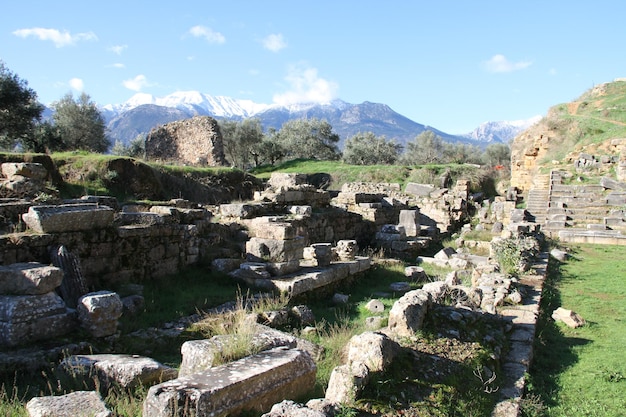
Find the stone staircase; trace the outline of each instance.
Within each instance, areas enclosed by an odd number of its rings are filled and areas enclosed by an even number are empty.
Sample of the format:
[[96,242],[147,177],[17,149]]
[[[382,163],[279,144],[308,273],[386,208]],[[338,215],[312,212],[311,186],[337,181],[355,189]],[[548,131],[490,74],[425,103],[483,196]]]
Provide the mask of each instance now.
[[535,218],[535,222],[543,226],[546,222],[548,214],[548,210],[551,179],[550,174],[545,174],[543,175],[537,175],[533,181],[533,186],[529,191],[527,199],[526,210]]
[[609,190],[601,185],[594,184],[582,185],[564,185],[561,175],[557,170],[550,173],[547,196],[540,186],[545,180],[541,178],[536,179],[538,186],[529,192],[528,206],[527,210],[536,217],[536,222],[542,224],[542,230],[549,236],[562,238],[576,234],[599,235],[610,237],[616,236],[620,237],[622,232],[626,232],[626,192]]

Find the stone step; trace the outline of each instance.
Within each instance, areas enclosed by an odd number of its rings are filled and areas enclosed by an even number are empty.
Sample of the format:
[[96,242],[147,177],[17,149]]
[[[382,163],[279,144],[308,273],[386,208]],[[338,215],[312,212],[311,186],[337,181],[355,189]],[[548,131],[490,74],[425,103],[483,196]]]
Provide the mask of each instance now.
[[605,188],[599,185],[568,185],[554,184],[552,187],[552,193],[558,192],[571,193],[597,193],[602,194],[606,192]]
[[154,386],[149,389],[143,405],[143,415],[155,417],[181,415],[213,416],[238,415],[245,411],[254,411],[256,416],[269,411],[272,405],[285,399],[298,399],[308,393],[315,384],[316,364],[308,353],[295,349],[275,348],[223,365],[210,368],[204,371],[181,377]]
[[565,229],[560,231],[556,234],[562,242],[577,243],[590,243],[601,244],[622,245],[626,245],[626,235],[623,235],[620,231],[610,230],[591,230],[579,228],[573,228],[569,229]]

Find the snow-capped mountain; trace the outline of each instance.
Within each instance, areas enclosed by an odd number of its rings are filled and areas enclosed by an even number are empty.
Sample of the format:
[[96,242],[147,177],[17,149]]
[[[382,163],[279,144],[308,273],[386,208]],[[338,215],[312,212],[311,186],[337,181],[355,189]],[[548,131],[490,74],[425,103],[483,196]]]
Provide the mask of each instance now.
[[269,105],[256,103],[250,100],[240,100],[222,96],[213,96],[195,91],[178,91],[163,97],[154,97],[153,95],[144,93],[137,93],[123,104],[115,105],[107,105],[102,108],[108,113],[118,115],[122,113],[147,104],[178,109],[187,112],[201,114],[210,114],[217,117],[250,117],[270,107]]
[[208,115],[216,118],[237,119],[252,117],[258,118],[265,129],[273,128],[278,130],[286,120],[302,118],[313,118],[326,119],[341,138],[340,147],[345,139],[358,133],[367,131],[393,139],[404,145],[426,130],[430,130],[447,141],[468,143],[479,145],[495,141],[507,142],[525,126],[526,121],[512,122],[492,122],[486,123],[467,135],[451,135],[432,127],[415,122],[397,113],[385,104],[366,102],[359,104],[353,104],[340,100],[334,100],[328,103],[300,103],[283,106],[276,104],[261,104],[248,100],[241,100],[223,96],[213,96],[195,91],[179,91],[163,97],[155,97],[149,94],[138,93],[124,103],[104,106],[101,110],[113,141],[120,141],[127,143],[139,135],[148,133],[155,126],[198,115]]
[[529,119],[512,121],[503,121],[487,122],[483,123],[470,133],[463,135],[463,136],[473,140],[490,143],[495,142],[509,143],[516,136],[536,123],[543,118],[540,116],[535,116]]

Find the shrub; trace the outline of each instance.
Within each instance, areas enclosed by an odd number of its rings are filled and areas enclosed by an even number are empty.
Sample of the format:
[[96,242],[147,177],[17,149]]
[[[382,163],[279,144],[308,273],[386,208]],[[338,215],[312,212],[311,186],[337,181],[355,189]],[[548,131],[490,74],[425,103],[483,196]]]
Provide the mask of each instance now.
[[492,242],[492,248],[495,258],[500,266],[501,271],[507,274],[514,275],[525,272],[529,269],[530,263],[536,256],[539,251],[539,244],[536,238],[529,236],[520,236],[503,239],[497,239]]

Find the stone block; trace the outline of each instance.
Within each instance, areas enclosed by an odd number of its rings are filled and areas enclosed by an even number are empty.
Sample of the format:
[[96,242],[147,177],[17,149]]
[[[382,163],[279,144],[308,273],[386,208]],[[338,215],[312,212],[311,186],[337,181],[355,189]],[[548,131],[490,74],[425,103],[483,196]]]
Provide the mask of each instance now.
[[220,205],[220,215],[224,217],[234,217],[244,219],[252,218],[256,216],[259,210],[257,205],[241,203],[235,203],[231,204],[224,204]]
[[300,263],[298,260],[296,260],[285,262],[266,262],[266,268],[270,275],[279,277],[282,276],[294,273],[300,269]]
[[109,291],[100,291],[87,294],[81,297],[78,301],[77,309],[79,320],[84,328],[94,337],[103,337],[115,334],[117,330],[118,320],[123,311],[123,305],[121,299],[117,293]]
[[303,255],[303,250],[305,246],[305,239],[300,237],[295,239],[287,240],[266,239],[253,237],[246,244],[246,250],[248,258],[253,261],[264,262],[285,262],[302,259]]
[[305,293],[338,281],[344,279],[350,275],[350,266],[345,263],[337,263],[323,269],[305,273],[284,279],[277,279],[273,281],[275,288],[288,293],[292,296]]
[[434,258],[440,260],[446,260],[446,261],[452,258],[452,256],[456,254],[456,251],[451,247],[446,247],[437,252],[434,256]]
[[7,322],[18,322],[29,321],[40,317],[49,316],[65,313],[66,309],[64,301],[54,292],[50,292],[42,295],[0,295],[0,321]]
[[150,388],[143,406],[143,417],[155,417],[180,415],[217,416],[235,415],[247,410],[259,413],[267,412],[274,404],[286,399],[296,399],[310,392],[315,383],[316,367],[314,361],[308,353],[296,349],[275,348],[243,359],[159,384]]
[[340,260],[353,260],[358,252],[358,245],[356,240],[339,240],[336,245],[336,251],[337,255]]
[[232,258],[219,258],[213,260],[211,264],[212,268],[217,271],[228,273],[235,270],[239,268],[242,262],[242,259]]
[[79,201],[86,203],[94,203],[98,205],[104,205],[109,207],[116,211],[119,211],[119,203],[116,197],[110,196],[87,195],[80,197]]
[[564,323],[568,326],[572,328],[577,328],[582,326],[586,324],[586,321],[579,315],[571,310],[560,307],[553,311],[551,316],[555,321],[559,321]]
[[405,227],[404,228],[406,236],[412,237],[419,236],[421,231],[420,218],[420,214],[419,210],[401,210],[399,216],[399,226]]
[[449,288],[447,284],[443,281],[436,281],[427,283],[422,286],[422,290],[430,294],[430,299],[434,302],[438,303],[442,301],[447,293]]
[[76,205],[61,205],[57,206],[51,205],[35,206],[31,206],[28,211],[22,215],[23,220],[29,228],[39,233],[52,233],[76,231],[113,227],[114,210],[107,206],[98,206],[94,204],[78,204]]
[[[184,342],[181,348],[182,361],[180,366],[179,375],[181,377],[203,371],[215,366],[219,353],[229,346],[235,343],[236,335],[216,335],[209,339],[199,340],[193,340]],[[258,351],[263,351],[279,347],[295,348],[297,344],[297,339],[293,336],[260,324],[254,326],[254,332],[250,339],[250,344]]]
[[626,191],[626,183],[616,181],[610,178],[606,177],[602,177],[600,181],[600,184],[603,188],[613,190]]
[[312,214],[312,207],[309,205],[293,205],[287,207],[288,212],[296,216],[310,217]]
[[419,289],[408,292],[395,302],[390,311],[388,322],[389,329],[395,334],[400,337],[409,337],[415,334],[416,331],[420,330],[431,302],[430,295],[425,291]]
[[405,269],[404,273],[406,277],[410,279],[412,281],[417,282],[425,280],[427,278],[427,274],[425,273],[424,268],[417,266],[406,266]]
[[264,414],[260,417],[287,417],[291,416],[306,417],[326,417],[330,414],[320,410],[311,409],[310,407],[302,405],[290,400],[285,400],[274,405],[273,405],[269,413]]
[[131,388],[139,386],[149,386],[176,378],[178,374],[177,370],[162,364],[153,359],[136,355],[112,354],[95,354],[91,355],[75,355],[65,358],[59,366],[61,370],[75,378],[79,376],[88,382],[92,377],[96,376],[102,387],[109,388],[116,385],[125,388]]
[[37,397],[33,398],[25,405],[30,417],[112,417],[113,415],[107,408],[99,393],[92,391],[78,391],[67,394],[56,396]]
[[383,333],[373,332],[368,331],[352,337],[348,343],[347,350],[348,363],[359,362],[365,364],[370,372],[383,372],[386,368],[393,360],[400,350],[400,345]]
[[52,266],[34,262],[28,263],[21,263],[4,266],[0,266],[0,294],[12,295],[41,295],[52,291],[60,285],[63,279],[63,271],[59,268]]
[[41,181],[45,180],[48,174],[47,170],[43,165],[38,163],[18,162],[6,162],[1,164],[0,168],[3,176],[10,180],[12,180],[18,177],[24,177],[35,180]]
[[4,295],[0,296],[0,345],[13,346],[39,340],[43,340],[60,336],[76,329],[76,318],[72,311],[67,309],[63,300],[53,292],[41,295],[28,295],[12,296]]
[[370,373],[366,365],[359,362],[354,362],[347,364],[338,366],[334,368],[331,374],[324,398],[334,404],[348,404],[352,403],[357,399],[358,395],[369,381]]
[[121,212],[118,216],[118,220],[120,225],[124,226],[129,225],[141,225],[146,226],[161,225],[166,223],[167,217],[162,214],[150,212]]
[[272,173],[270,178],[268,181],[268,185],[272,187],[277,189],[283,187],[287,188],[294,187],[299,185],[306,184],[307,180],[307,176],[305,174],[291,173],[280,173],[276,172]]
[[287,240],[296,238],[298,234],[298,230],[291,223],[287,222],[280,218],[268,216],[264,216],[255,218],[248,223],[248,228],[252,236],[264,239]]

